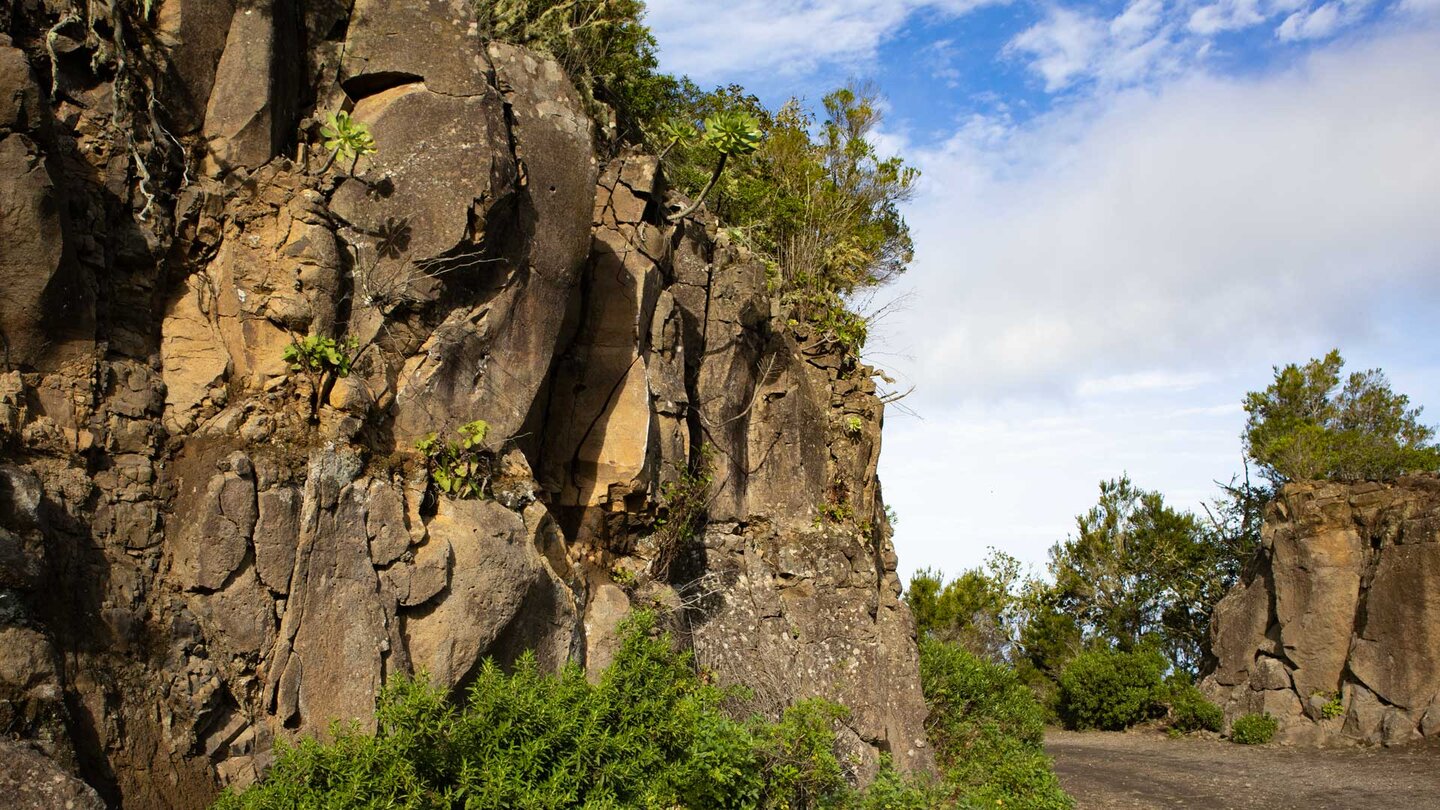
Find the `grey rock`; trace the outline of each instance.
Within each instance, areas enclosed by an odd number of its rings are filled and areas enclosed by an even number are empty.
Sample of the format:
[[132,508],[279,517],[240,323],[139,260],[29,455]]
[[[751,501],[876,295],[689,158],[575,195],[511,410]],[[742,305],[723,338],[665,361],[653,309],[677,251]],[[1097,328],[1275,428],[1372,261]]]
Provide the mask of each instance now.
[[220,589],[245,560],[250,550],[250,541],[258,519],[258,508],[253,476],[246,478],[234,472],[224,472],[211,477],[199,502],[197,512],[198,522],[180,526],[169,534],[173,568],[179,580],[189,589],[214,591]]
[[257,520],[253,539],[257,572],[262,582],[271,590],[282,595],[288,593],[300,536],[299,518],[301,505],[300,494],[291,487],[279,487],[259,492],[257,502]]
[[57,766],[53,762],[24,744],[0,738],[0,795],[7,797],[6,806],[17,810],[103,810],[106,806],[94,789]]
[[387,0],[355,0],[346,43],[344,68],[345,86],[352,97],[363,99],[399,81],[423,82],[436,92],[451,96],[478,96],[490,88],[488,66],[468,0],[428,0],[422,3],[398,3]]

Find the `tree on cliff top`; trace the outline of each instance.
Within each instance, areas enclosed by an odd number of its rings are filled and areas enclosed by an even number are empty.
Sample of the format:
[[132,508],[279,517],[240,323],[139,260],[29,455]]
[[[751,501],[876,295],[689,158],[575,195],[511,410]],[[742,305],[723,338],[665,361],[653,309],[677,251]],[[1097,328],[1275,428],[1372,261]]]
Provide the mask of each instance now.
[[1262,392],[1249,392],[1244,405],[1248,418],[1243,436],[1246,452],[1259,466],[1262,475],[1277,485],[1296,480],[1329,479],[1346,481],[1387,478],[1410,472],[1440,470],[1440,450],[1433,442],[1435,429],[1420,423],[1421,407],[1411,407],[1407,396],[1393,392],[1385,375],[1378,369],[1352,373],[1341,386],[1342,356],[1334,349],[1322,359],[1275,368],[1275,381]]

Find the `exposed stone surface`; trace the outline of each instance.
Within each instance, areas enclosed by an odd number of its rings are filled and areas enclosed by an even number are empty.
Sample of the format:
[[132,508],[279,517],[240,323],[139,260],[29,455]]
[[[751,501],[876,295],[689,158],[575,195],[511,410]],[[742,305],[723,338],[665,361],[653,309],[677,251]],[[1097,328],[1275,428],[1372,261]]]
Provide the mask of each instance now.
[[[1240,584],[1216,606],[1212,630],[1212,661],[1200,686],[1225,709],[1228,719],[1248,712],[1268,711],[1281,720],[1280,740],[1312,743],[1351,741],[1390,745],[1402,744],[1440,733],[1440,723],[1426,717],[1440,699],[1440,565],[1440,477],[1417,475],[1384,484],[1299,483],[1286,486],[1267,511],[1261,553]],[[1337,694],[1346,708],[1343,718],[1324,719],[1322,706]]]
[[0,796],[5,797],[7,807],[13,810],[103,810],[107,806],[93,788],[58,768],[46,757],[22,744],[0,738],[0,758],[5,764],[0,770]]
[[[887,751],[905,768],[928,768],[912,621],[902,602],[875,472],[882,410],[869,369],[788,319],[766,288],[764,267],[702,214],[674,227],[661,216],[677,203],[655,158],[628,152],[600,164],[585,104],[556,62],[518,47],[480,41],[470,1],[161,0],[143,37],[110,3],[46,0],[0,14],[0,330],[0,727],[116,807],[198,808],[264,774],[277,741],[325,732],[333,720],[369,723],[385,680],[425,668],[439,683],[461,688],[487,657],[507,666],[528,650],[549,670],[575,661],[597,678],[617,650],[617,629],[638,604],[654,610],[717,674],[757,689],[753,710],[775,714],[799,698],[820,694],[849,704],[847,765],[865,777]],[[461,501],[440,493],[414,441],[480,419],[490,427],[473,472],[488,497]],[[358,161],[331,161],[318,142],[319,123],[342,108],[371,129],[379,151]],[[302,336],[332,337],[346,356],[347,376],[286,361],[285,348]],[[677,516],[667,495],[710,456],[714,455],[708,510]],[[1393,740],[1440,712],[1419,703],[1364,719]],[[33,779],[32,758],[0,752],[0,780]],[[1410,673],[1373,685],[1384,695],[1420,688]],[[1403,590],[1404,570],[1380,574]]]

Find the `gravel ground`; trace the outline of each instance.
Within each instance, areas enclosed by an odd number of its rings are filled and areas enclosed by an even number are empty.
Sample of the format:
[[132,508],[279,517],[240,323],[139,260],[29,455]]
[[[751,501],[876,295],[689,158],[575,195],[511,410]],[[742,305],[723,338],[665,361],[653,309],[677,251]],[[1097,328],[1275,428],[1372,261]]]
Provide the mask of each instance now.
[[1243,746],[1216,739],[1187,738],[1173,739],[1157,732],[1106,733],[1047,730],[1045,747],[1053,759],[1062,785],[1076,799],[1079,810],[1130,810],[1138,808],[1264,808],[1268,810],[1440,810],[1440,743],[1392,749],[1368,748],[1309,749],[1275,746]]

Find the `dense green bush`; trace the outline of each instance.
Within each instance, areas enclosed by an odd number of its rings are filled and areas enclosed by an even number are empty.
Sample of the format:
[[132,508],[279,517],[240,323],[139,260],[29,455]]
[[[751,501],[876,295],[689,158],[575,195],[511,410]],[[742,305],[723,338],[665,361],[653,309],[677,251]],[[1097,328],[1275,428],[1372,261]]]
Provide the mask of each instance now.
[[1262,714],[1248,714],[1236,719],[1232,725],[1231,734],[1231,740],[1236,743],[1247,745],[1265,744],[1271,741],[1277,731],[1278,725],[1278,720],[1267,712]]
[[870,790],[860,794],[848,785],[846,768],[836,752],[835,728],[845,709],[821,700],[804,701],[790,708],[778,723],[734,721],[719,710],[724,693],[698,676],[688,656],[675,653],[668,638],[655,636],[653,618],[642,614],[629,624],[615,662],[594,685],[573,665],[554,677],[540,672],[532,656],[523,657],[510,675],[487,662],[459,706],[423,680],[395,680],[382,692],[375,735],[337,726],[330,744],[307,739],[282,750],[266,780],[240,794],[225,794],[217,810],[274,810],[300,808],[404,808],[408,810],[505,808],[711,808],[917,810],[937,806],[927,788],[886,768]]
[[1171,728],[1177,731],[1187,733],[1199,731],[1220,731],[1223,726],[1223,712],[1219,707],[1207,700],[1197,688],[1186,680],[1173,680],[1168,686],[1167,702],[1169,706],[1168,722]]
[[1168,663],[1160,652],[1149,649],[1130,651],[1096,649],[1081,653],[1065,668],[1060,677],[1057,708],[1061,717],[1070,728],[1081,729],[1120,730],[1152,717],[1165,698],[1163,678]]
[[928,731],[952,801],[976,806],[1033,808],[1037,810],[1072,807],[1072,802],[1061,789],[1042,747],[1045,713],[1033,694],[1008,666],[988,662],[955,645],[928,638],[921,643],[921,677],[929,709]]

